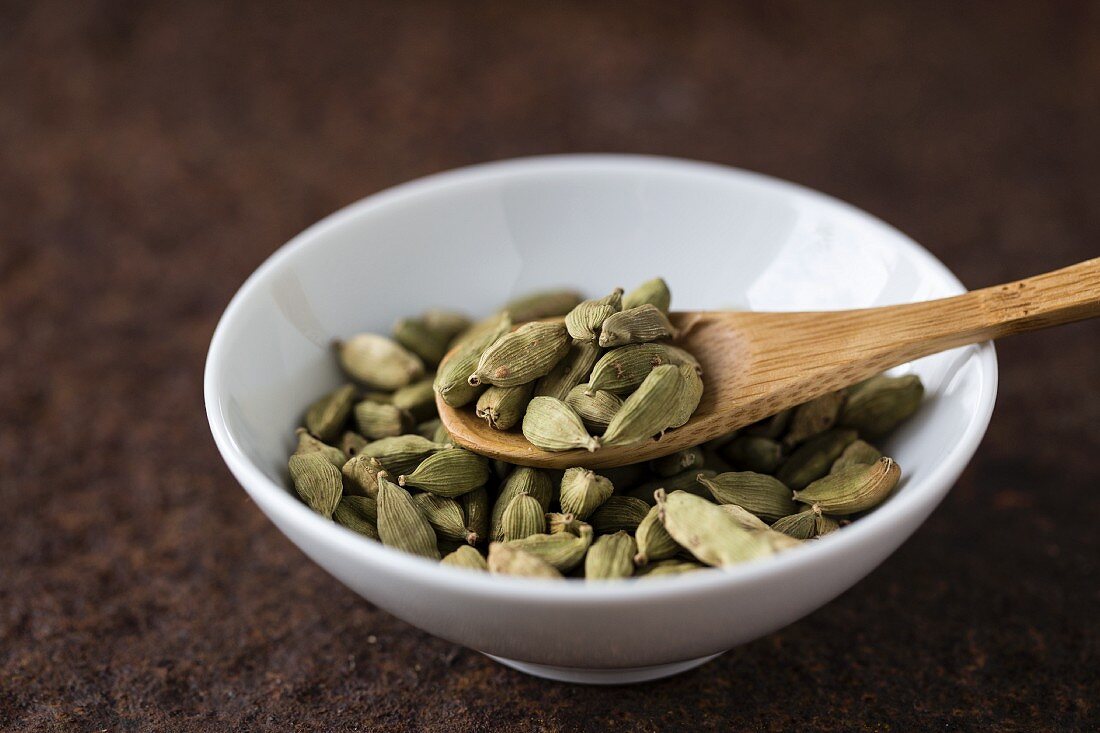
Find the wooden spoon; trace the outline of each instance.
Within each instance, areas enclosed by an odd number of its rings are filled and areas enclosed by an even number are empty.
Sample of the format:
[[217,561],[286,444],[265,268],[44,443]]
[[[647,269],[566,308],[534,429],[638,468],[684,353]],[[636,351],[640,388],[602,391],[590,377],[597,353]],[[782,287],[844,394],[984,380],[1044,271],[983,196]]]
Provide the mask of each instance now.
[[1093,317],[1100,315],[1100,262],[1098,258],[1043,275],[938,300],[857,310],[795,313],[743,312],[678,312],[670,318],[681,331],[677,344],[694,354],[702,365],[705,390],[697,411],[686,425],[643,443],[585,451],[548,452],[531,445],[519,431],[495,431],[470,408],[454,409],[436,397],[440,416],[455,443],[492,458],[523,465],[550,468],[618,466],[652,459],[725,435],[738,428],[915,359],[952,348]]

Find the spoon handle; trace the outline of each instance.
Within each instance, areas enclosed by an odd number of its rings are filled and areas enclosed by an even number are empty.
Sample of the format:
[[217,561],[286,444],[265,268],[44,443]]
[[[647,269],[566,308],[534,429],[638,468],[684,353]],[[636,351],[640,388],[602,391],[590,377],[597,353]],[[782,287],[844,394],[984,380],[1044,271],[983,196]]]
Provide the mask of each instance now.
[[1065,268],[1006,284],[985,288],[950,298],[889,308],[885,310],[897,309],[899,319],[904,316],[912,336],[924,342],[924,353],[930,354],[954,347],[1036,330],[1100,316],[1100,258],[1094,258]]
[[967,343],[1026,332],[1100,316],[1100,258],[1095,258],[1061,269],[1003,285],[977,290],[950,300],[957,300],[968,308],[968,320],[957,330]]
[[[756,334],[784,334],[781,344],[764,337],[757,360],[757,368],[771,375],[763,390],[794,389],[800,401],[860,380],[894,366],[957,347],[1094,317],[1100,316],[1100,257],[1046,274],[938,300],[854,310],[811,313],[746,313],[735,316],[739,322],[728,324],[734,329],[750,324]],[[814,388],[804,392],[812,381]]]

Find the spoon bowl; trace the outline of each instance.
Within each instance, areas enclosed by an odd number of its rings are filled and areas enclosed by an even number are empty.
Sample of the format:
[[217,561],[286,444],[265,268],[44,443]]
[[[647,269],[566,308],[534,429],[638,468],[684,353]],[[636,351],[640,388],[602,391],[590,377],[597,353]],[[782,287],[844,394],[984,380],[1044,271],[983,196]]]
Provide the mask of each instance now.
[[[593,452],[582,449],[558,452],[545,451],[529,443],[519,430],[499,431],[491,428],[468,407],[453,408],[436,395],[440,417],[455,443],[487,456],[517,464],[548,468],[564,468],[581,465],[591,468],[613,467],[658,457],[695,445],[784,409],[787,405],[774,406],[777,396],[767,396],[762,400],[745,399],[748,372],[731,370],[732,364],[740,368],[755,358],[751,346],[738,327],[739,316],[751,319],[758,314],[736,313],[679,312],[670,314],[670,319],[680,334],[674,343],[692,353],[699,362],[703,372],[704,390],[699,406],[688,424],[646,443],[620,446],[603,446]],[[723,407],[733,404],[742,405],[736,415],[727,415]],[[712,375],[726,375],[716,381]],[[732,417],[732,427],[724,429]]]

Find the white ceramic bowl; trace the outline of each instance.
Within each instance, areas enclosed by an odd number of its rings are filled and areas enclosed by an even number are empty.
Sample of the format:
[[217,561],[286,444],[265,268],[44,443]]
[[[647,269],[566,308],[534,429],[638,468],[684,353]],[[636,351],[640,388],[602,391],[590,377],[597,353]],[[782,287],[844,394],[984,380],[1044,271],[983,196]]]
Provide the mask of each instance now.
[[772,178],[714,165],[651,157],[584,155],[525,159],[484,165],[427,177],[369,197],[317,223],[280,249],[249,278],[229,305],[212,340],[205,376],[206,407],[213,434],[228,467],[262,510],[307,555],[364,598],[412,624],[529,673],[567,681],[621,683],[672,675],[801,618],[855,584],[896,549],[941,501],[976,449],[991,416],[998,372],[992,344],[968,347],[920,360],[899,370],[920,373],[929,394],[920,411],[886,445],[906,473],[899,491],[875,512],[832,534],[777,556],[737,567],[653,580],[587,585],[582,580],[553,583],[454,570],[383,546],[320,518],[289,492],[285,463],[304,405],[340,381],[329,346],[331,339],[364,330],[388,331],[395,319],[430,306],[459,307],[479,316],[530,288],[568,284],[595,295],[661,274],[670,282],[675,307],[813,310],[881,305],[952,295],[964,290],[956,278],[926,251],[890,226],[838,200]]

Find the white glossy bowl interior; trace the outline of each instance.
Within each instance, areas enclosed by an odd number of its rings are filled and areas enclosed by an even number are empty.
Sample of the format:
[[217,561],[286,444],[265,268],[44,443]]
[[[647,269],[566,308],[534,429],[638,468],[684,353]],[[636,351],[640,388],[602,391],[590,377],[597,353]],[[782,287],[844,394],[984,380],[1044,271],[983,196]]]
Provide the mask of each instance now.
[[460,307],[480,316],[517,293],[567,283],[595,295],[661,274],[671,283],[674,308],[835,309],[897,303],[956,294],[964,288],[941,263],[901,233],[858,209],[812,191],[764,176],[709,164],[635,156],[584,155],[525,159],[484,165],[428,177],[361,200],[306,230],[274,254],[244,284],[222,317],[211,344],[205,378],[206,405],[214,438],[230,469],[262,511],[313,560],[372,603],[433,634],[479,650],[535,674],[576,681],[627,682],[671,674],[782,627],[813,611],[857,582],[899,546],[940,502],[972,455],[988,424],[996,394],[997,368],[992,344],[968,347],[921,360],[898,370],[919,372],[929,392],[921,411],[887,443],[906,473],[898,493],[872,514],[833,534],[779,556],[723,571],[715,570],[666,579],[594,585],[532,581],[452,569],[384,547],[315,515],[287,491],[286,460],[304,405],[340,381],[328,346],[332,339],[362,330],[387,331],[395,319],[430,306]]

